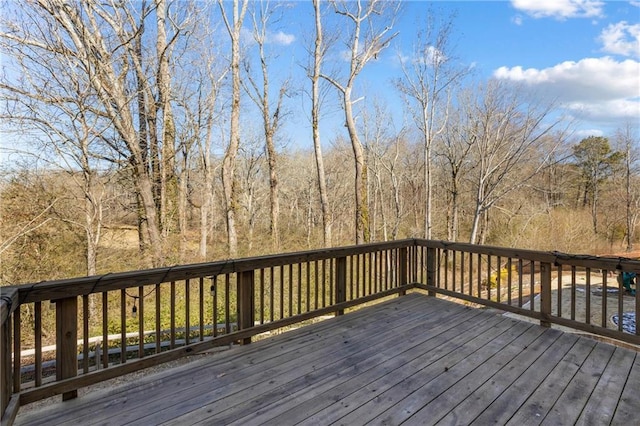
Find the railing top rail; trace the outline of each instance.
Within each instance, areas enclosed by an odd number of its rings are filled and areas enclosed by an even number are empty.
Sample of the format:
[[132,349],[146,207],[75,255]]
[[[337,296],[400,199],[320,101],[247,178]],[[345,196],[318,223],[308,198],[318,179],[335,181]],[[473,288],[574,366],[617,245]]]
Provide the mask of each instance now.
[[376,251],[415,246],[415,239],[405,239],[396,241],[366,244],[354,246],[314,250],[219,261],[123,272],[100,275],[27,284],[13,286],[19,293],[19,302],[24,303],[59,299],[127,288],[202,277],[221,275],[278,266],[367,253]]
[[582,255],[568,254],[555,251],[549,252],[492,246],[434,240],[416,239],[416,243],[420,246],[482,254],[549,263],[557,265],[564,265],[598,269],[640,272],[640,260],[636,260],[622,257],[604,257],[589,255]]

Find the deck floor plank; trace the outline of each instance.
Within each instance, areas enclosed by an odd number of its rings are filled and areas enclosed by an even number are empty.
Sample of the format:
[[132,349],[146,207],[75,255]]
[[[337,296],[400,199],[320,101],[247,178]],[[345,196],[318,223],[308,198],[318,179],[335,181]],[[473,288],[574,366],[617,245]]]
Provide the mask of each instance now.
[[615,425],[619,424],[621,425],[640,424],[640,353],[635,353],[635,359],[632,368],[628,375],[619,401],[615,410],[611,424]]
[[545,378],[535,391],[526,400],[505,424],[513,426],[526,425],[536,425],[540,424],[561,394],[571,381],[596,344],[596,342],[585,338],[580,338],[566,355]]
[[571,382],[565,389],[561,396],[556,400],[550,411],[543,420],[542,424],[552,425],[565,424],[575,424],[603,373],[615,350],[615,347],[602,343],[598,343],[591,352],[588,357],[576,373]]
[[592,393],[592,397],[588,400],[576,424],[583,425],[610,424],[618,402],[636,357],[636,354],[617,348],[614,352]]
[[[264,424],[273,413],[286,411],[286,406],[297,406],[319,393],[332,388],[349,379],[355,374],[360,375],[367,374],[379,377],[381,369],[390,368],[383,363],[389,359],[408,361],[407,354],[417,356],[444,344],[459,331],[454,323],[465,319],[464,313],[460,312],[456,315],[445,315],[446,311],[440,311],[434,314],[442,323],[429,328],[428,332],[424,332],[424,322],[407,327],[393,329],[392,333],[385,332],[359,342],[352,342],[355,346],[361,348],[360,352],[312,371],[304,368],[289,373],[289,381],[273,391],[267,393],[253,392],[244,402],[212,416],[205,416],[204,421],[219,424]],[[470,328],[474,325],[468,320]],[[246,415],[252,413],[251,417]]]
[[245,345],[197,356],[197,360],[178,367],[138,378],[136,382],[90,393],[77,399],[17,414],[16,425],[214,424],[258,425],[323,424],[499,424],[640,424],[640,357],[637,352],[500,315],[492,310],[472,308],[415,292],[349,313]]
[[[530,344],[544,332],[541,327],[532,326],[521,329],[517,325],[513,331],[520,329],[520,333],[506,333],[498,337],[470,356],[450,367],[436,378],[423,384],[409,395],[405,397],[401,404],[396,404],[376,418],[373,422],[388,424],[400,424],[408,419],[453,386],[462,381],[462,387],[467,376],[471,375],[476,380],[484,380],[492,375],[505,363],[509,361],[522,351],[523,347]],[[469,386],[477,385],[471,378]]]
[[386,375],[380,379],[335,402],[332,406],[308,418],[305,424],[325,424],[337,421],[342,424],[348,424],[360,421],[375,421],[376,416],[399,403],[413,402],[409,399],[413,392],[425,384],[433,381],[457,365],[465,365],[469,359],[481,359],[500,350],[509,342],[529,329],[531,325],[506,320],[502,321],[446,356],[433,361],[425,360],[420,364],[414,365],[410,369],[400,366],[400,374]]
[[[138,420],[144,424],[149,424],[149,415],[161,421],[163,413],[173,418],[176,414],[174,406],[184,401],[185,408],[190,404],[196,407],[233,395],[242,390],[253,386],[259,377],[264,377],[268,380],[277,375],[287,362],[306,360],[317,355],[319,349],[325,349],[330,345],[340,345],[343,336],[349,335],[354,337],[375,327],[367,315],[356,315],[352,319],[349,314],[334,319],[334,324],[317,323],[312,330],[305,327],[295,330],[296,338],[292,340],[288,337],[282,340],[288,333],[259,341],[247,346],[236,347],[222,357],[214,357],[208,362],[200,362],[192,368],[185,366],[184,374],[168,374],[160,380],[154,383],[152,396],[143,383],[138,386],[138,392],[130,390],[117,399],[110,397],[112,403],[108,409],[118,411],[121,420],[126,424]],[[424,312],[416,298],[408,298],[401,311],[392,303],[387,302],[381,307],[381,313],[386,321],[397,321],[400,325],[412,315]],[[78,419],[68,419],[69,424],[81,419],[86,424],[98,424],[105,420],[110,420],[109,412],[105,411],[97,415],[89,413]]]
[[[407,425],[416,424],[424,425],[440,423],[445,424],[469,424],[488,406],[492,403],[519,378],[525,373],[528,367],[532,365],[551,349],[563,333],[558,331],[541,334],[534,342],[527,346],[511,360],[496,360],[497,365],[492,376],[483,378],[471,376],[477,374],[481,374],[481,369],[488,369],[485,364],[467,376],[433,401],[425,406],[407,421]],[[451,412],[445,412],[446,407],[455,407]],[[429,413],[438,413],[444,416],[440,418]],[[511,397],[517,397],[516,393],[510,392]],[[514,404],[510,400],[507,405]],[[526,384],[531,387],[531,383]],[[474,390],[473,386],[477,386]]]
[[[186,419],[193,423],[201,421],[211,424],[228,424],[250,411],[255,411],[266,406],[283,394],[287,395],[298,390],[307,390],[310,384],[315,386],[333,371],[350,365],[367,362],[387,346],[401,347],[405,338],[402,334],[408,329],[416,333],[420,323],[424,321],[426,316],[439,317],[445,320],[456,313],[442,305],[442,309],[432,312],[421,310],[404,316],[393,321],[386,320],[379,323],[371,322],[366,331],[326,342],[310,351],[304,356],[297,357],[290,362],[279,366],[279,374],[261,374],[257,377],[250,377],[251,386],[242,390],[240,394],[232,394],[216,401],[216,405],[224,409],[212,411],[198,402],[210,398],[207,393],[191,399],[187,405],[180,404],[179,411],[185,413],[180,417],[174,417],[171,423],[180,424]],[[158,412],[152,419],[144,419],[155,422],[161,419]],[[176,416],[170,406],[167,414]]]
[[443,419],[440,424],[450,424],[449,420],[470,418],[468,410],[484,410],[476,418],[470,420],[468,424],[484,425],[492,423],[499,424],[504,424],[536,389],[558,363],[568,352],[579,339],[576,335],[564,334],[549,347],[549,348],[532,363],[525,365],[527,370],[523,373],[497,397],[491,402],[485,405],[481,404],[478,398],[468,400],[458,406]]
[[[322,409],[330,406],[365,387],[372,393],[379,392],[392,381],[396,382],[429,364],[452,353],[463,346],[472,336],[482,332],[501,321],[497,317],[493,323],[488,322],[477,325],[477,316],[473,316],[463,323],[441,335],[409,350],[400,352],[404,349],[391,348],[383,362],[374,368],[361,369],[350,374],[346,370],[340,379],[319,388],[314,387],[281,403],[271,407],[266,411],[257,413],[249,418],[244,418],[240,425],[278,424],[283,421],[292,422],[307,420],[313,422],[318,418],[307,419],[311,413],[315,413]],[[321,418],[326,423],[328,418]]]

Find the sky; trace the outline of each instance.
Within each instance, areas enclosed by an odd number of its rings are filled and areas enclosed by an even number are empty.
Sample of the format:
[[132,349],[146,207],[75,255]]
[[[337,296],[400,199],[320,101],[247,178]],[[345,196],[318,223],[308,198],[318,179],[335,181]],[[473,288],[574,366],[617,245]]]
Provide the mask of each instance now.
[[[409,52],[414,41],[416,28],[430,6],[445,18],[455,11],[453,40],[457,57],[462,65],[473,68],[475,77],[481,80],[495,78],[520,83],[545,99],[554,99],[561,112],[573,121],[576,137],[585,137],[590,135],[612,137],[616,131],[630,125],[640,129],[640,1],[552,0],[504,0],[500,1],[404,1],[402,13],[393,28],[400,34],[363,76],[367,88],[376,87],[375,93],[385,97],[389,105],[400,105],[397,92],[393,88],[392,79],[399,76],[398,52]],[[281,52],[296,52],[295,45],[304,43],[300,33],[312,31],[313,23],[310,19],[311,7],[310,1],[300,1],[293,8],[295,15],[287,26],[274,33],[273,44],[280,44]],[[363,94],[369,90],[360,88]]]
[[[416,38],[416,28],[423,22],[430,7],[444,19],[454,12],[452,40],[455,54],[461,66],[472,68],[476,80],[495,78],[520,83],[542,98],[555,100],[561,112],[573,120],[576,138],[595,136],[613,137],[616,131],[631,125],[640,133],[640,1],[561,0],[437,1],[402,1],[403,10],[391,30],[400,32],[390,45],[362,74],[353,97],[365,99],[361,105],[376,99],[385,103],[391,113],[396,129],[403,124],[402,99],[391,81],[401,75],[400,56],[409,55]],[[270,25],[267,40],[275,75],[283,78],[292,75],[299,88],[310,83],[301,67],[308,62],[307,46],[312,39],[314,26],[311,0],[278,2],[284,11],[280,20]],[[289,115],[280,135],[282,147],[294,145],[308,149],[312,148],[308,97],[299,92],[288,99]],[[344,131],[344,118],[336,99],[321,123],[326,144]],[[15,142],[5,136],[0,142],[0,164],[8,159],[7,151]],[[244,40],[251,49],[250,25],[252,21],[248,15]],[[332,66],[347,66],[346,58],[332,57]],[[220,23],[220,40],[229,40]],[[259,116],[255,115],[256,128],[259,133]],[[331,12],[326,19],[340,19]],[[251,104],[245,96],[244,105]],[[251,120],[255,111],[246,118]]]

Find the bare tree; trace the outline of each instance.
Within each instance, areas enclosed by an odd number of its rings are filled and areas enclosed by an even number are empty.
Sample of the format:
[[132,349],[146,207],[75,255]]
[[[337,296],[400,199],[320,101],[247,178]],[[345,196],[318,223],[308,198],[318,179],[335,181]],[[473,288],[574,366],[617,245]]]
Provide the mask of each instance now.
[[313,54],[313,66],[309,73],[312,85],[312,94],[311,99],[312,103],[311,110],[312,132],[317,175],[318,188],[319,192],[322,217],[324,247],[332,246],[331,215],[327,190],[325,171],[320,134],[320,107],[321,103],[320,86],[320,79],[322,72],[322,64],[325,54],[327,45],[325,41],[322,25],[320,0],[313,0],[315,24],[315,34]]
[[[99,3],[94,1],[69,3],[58,0],[41,0],[22,4],[19,22],[9,24],[12,30],[3,34],[5,45],[11,45],[13,56],[28,51],[36,68],[54,62],[67,64],[69,70],[68,77],[73,81],[85,83],[90,91],[86,106],[93,114],[110,123],[110,131],[99,133],[102,144],[115,154],[110,160],[117,162],[125,160],[132,173],[140,206],[139,221],[151,253],[152,264],[159,265],[164,262],[163,243],[169,228],[162,229],[166,222],[168,182],[172,181],[175,152],[175,124],[172,111],[170,81],[176,68],[170,68],[174,47],[183,34],[181,29],[189,15],[187,7],[176,10],[171,16],[165,0],[153,0],[150,5],[145,1],[138,3]],[[147,50],[143,41],[144,36],[155,37],[156,50]],[[53,78],[40,91],[52,91],[60,82]]]
[[335,77],[324,74],[320,76],[327,80],[337,89],[341,96],[345,115],[345,123],[352,146],[355,166],[355,240],[356,244],[361,244],[369,240],[369,218],[367,192],[367,180],[364,150],[358,134],[353,106],[359,99],[352,99],[354,85],[358,76],[369,62],[376,59],[382,50],[389,46],[390,42],[398,33],[390,33],[399,6],[394,2],[375,0],[365,2],[358,0],[354,2],[345,1],[339,2],[332,2],[335,12],[345,18],[350,27],[347,43],[349,50],[349,69],[342,82]]
[[450,241],[457,241],[459,237],[461,198],[462,187],[463,183],[462,180],[469,172],[470,157],[471,153],[473,138],[468,138],[463,129],[469,128],[469,124],[464,121],[468,118],[463,111],[457,110],[454,113],[455,118],[436,139],[440,141],[436,146],[436,157],[441,159],[443,171],[446,176],[444,186],[446,192],[447,210],[447,239]]
[[240,142],[240,113],[241,83],[240,66],[241,58],[240,45],[241,31],[249,0],[242,0],[242,5],[239,0],[233,0],[232,11],[232,17],[228,16],[223,0],[217,0],[231,43],[231,59],[230,66],[232,82],[232,92],[229,143],[226,150],[222,166],[222,178],[225,202],[225,207],[227,230],[228,253],[230,257],[236,257],[238,249],[238,240],[236,226],[236,188],[235,164]]
[[434,10],[428,10],[425,28],[419,30],[417,34],[418,41],[409,60],[401,60],[403,77],[396,81],[397,88],[407,99],[413,120],[422,137],[423,144],[425,200],[424,237],[428,239],[432,238],[433,158],[433,141],[435,137],[444,131],[448,123],[449,107],[452,91],[455,85],[468,73],[468,69],[457,65],[456,58],[452,56],[451,37],[453,26],[453,16],[442,22],[437,22]]
[[[511,192],[522,187],[545,166],[549,157],[565,136],[551,132],[562,123],[562,118],[551,117],[552,109],[550,105],[539,106],[533,103],[526,103],[524,93],[499,81],[491,80],[484,86],[480,87],[472,97],[466,99],[463,104],[468,106],[471,118],[464,132],[472,145],[473,163],[470,169],[472,174],[475,205],[470,236],[470,243],[484,243],[488,221],[488,212],[495,203]],[[557,143],[545,152],[536,149],[538,142],[548,137],[553,138]],[[481,219],[484,224],[481,231]]]
[[616,138],[624,151],[624,180],[625,216],[625,223],[626,251],[632,251],[636,227],[640,219],[640,145],[637,135],[634,136],[634,129],[628,124],[625,128],[617,132]]
[[[257,10],[253,10],[252,14],[253,20],[253,38],[258,47],[261,75],[261,84],[258,83],[252,74],[250,61],[246,57],[245,64],[247,82],[243,83],[247,93],[261,112],[263,124],[263,128],[269,173],[270,191],[270,229],[272,248],[276,252],[280,246],[279,221],[279,214],[280,210],[277,165],[277,154],[274,139],[284,114],[283,107],[283,100],[289,89],[289,79],[284,79],[280,84],[275,104],[271,106],[270,75],[268,67],[268,58],[265,52],[265,45],[267,41],[267,25],[274,11],[270,6],[268,1],[261,1],[255,5]],[[271,112],[275,105],[275,110]]]

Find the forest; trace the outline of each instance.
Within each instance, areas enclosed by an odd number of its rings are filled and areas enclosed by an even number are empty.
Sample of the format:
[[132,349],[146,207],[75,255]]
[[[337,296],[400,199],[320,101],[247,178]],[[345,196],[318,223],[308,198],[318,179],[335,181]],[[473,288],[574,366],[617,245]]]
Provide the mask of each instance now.
[[[287,66],[303,71],[300,79],[274,59],[281,53],[271,39],[282,32],[282,2],[236,0],[203,2],[157,0],[114,2],[40,0],[4,5],[0,51],[4,59],[0,90],[2,139],[9,141],[0,164],[0,284],[5,285],[255,255],[414,237],[563,252],[621,255],[632,251],[640,238],[640,141],[636,121],[608,135],[578,136],[552,100],[540,99],[525,88],[496,79],[481,81],[454,57],[455,19],[430,8],[414,37],[416,60],[403,62],[393,81],[376,81],[369,70],[384,50],[391,49],[398,32],[393,23],[402,11],[402,1],[314,1],[303,4],[313,23],[304,38],[306,56]],[[391,86],[401,99],[402,111],[370,89],[382,84]],[[301,141],[297,128],[303,120],[310,133]]]

